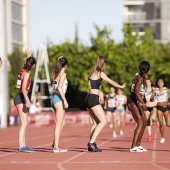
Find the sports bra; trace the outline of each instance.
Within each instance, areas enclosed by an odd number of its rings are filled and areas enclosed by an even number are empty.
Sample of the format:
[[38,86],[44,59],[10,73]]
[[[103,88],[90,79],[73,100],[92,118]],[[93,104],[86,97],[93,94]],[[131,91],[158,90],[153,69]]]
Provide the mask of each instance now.
[[[17,84],[16,87],[20,90],[22,90],[23,79],[22,76],[23,73],[27,71],[24,69],[23,68],[18,76],[17,80]],[[29,91],[30,85],[31,85],[31,81],[30,77],[29,77],[26,84],[26,89],[24,90]]]
[[89,76],[88,81],[88,88],[91,89],[100,89],[101,88],[102,80],[101,78],[100,78],[96,80],[92,80]]
[[108,98],[107,103],[108,101],[108,106],[112,106],[115,107],[116,105],[116,94],[113,96],[112,96],[109,94],[108,93]]
[[166,87],[164,87],[163,92],[160,92],[158,88],[156,88],[156,93],[155,98],[156,102],[164,102],[168,101],[168,95],[166,89]]
[[[137,75],[138,77],[139,73],[136,73],[132,81],[131,92],[133,92],[134,94],[135,90],[135,85],[136,85],[134,81]],[[143,84],[141,84],[139,91],[140,94],[144,94],[145,90],[145,88]]]
[[125,100],[124,97],[120,97],[122,98],[117,99],[117,102],[118,106],[123,106],[125,104]]
[[[59,93],[58,87],[59,81],[55,80],[54,79],[52,85],[54,93]],[[68,83],[67,79],[65,79],[62,85],[62,90],[64,94],[66,93],[67,89]]]
[[150,100],[152,96],[153,90],[152,90],[149,92],[145,91],[144,98],[146,102],[150,102]]

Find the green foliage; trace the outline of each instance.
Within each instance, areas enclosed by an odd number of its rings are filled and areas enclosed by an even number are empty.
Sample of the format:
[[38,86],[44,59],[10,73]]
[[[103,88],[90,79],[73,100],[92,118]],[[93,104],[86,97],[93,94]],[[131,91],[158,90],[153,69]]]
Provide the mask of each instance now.
[[[130,91],[131,82],[133,77],[138,70],[139,63],[145,60],[150,62],[151,68],[147,76],[155,83],[158,76],[164,76],[167,82],[170,82],[170,74],[169,70],[170,66],[170,43],[166,44],[156,43],[152,40],[150,30],[145,30],[145,33],[142,37],[137,34],[132,34],[132,25],[124,25],[123,31],[124,35],[124,39],[122,43],[116,44],[111,37],[111,31],[105,26],[102,30],[96,25],[93,26],[96,31],[96,36],[91,35],[90,38],[91,42],[91,46],[86,46],[81,43],[78,38],[75,38],[75,42],[71,42],[67,41],[62,44],[58,45],[48,44],[49,68],[51,80],[53,76],[54,67],[57,61],[58,57],[63,56],[67,58],[69,62],[67,70],[67,76],[69,83],[68,90],[66,94],[68,101],[70,107],[74,108],[78,108],[85,109],[85,105],[84,103],[85,97],[88,91],[87,82],[88,76],[95,64],[98,56],[103,56],[107,58],[106,74],[113,80],[119,83],[119,84],[126,83],[126,88],[124,88],[124,94],[129,95]],[[16,82],[16,78],[19,72],[22,67],[24,57],[22,52],[15,50],[13,54],[9,56],[11,67],[9,74],[10,93],[10,97],[12,97],[16,94],[16,90],[15,86]],[[102,85],[102,90],[105,94],[109,92],[109,85],[105,81]],[[42,77],[45,75],[42,71]]]
[[10,55],[8,57],[10,65],[9,74],[9,98],[14,98],[16,96],[18,89],[16,88],[17,78],[18,74],[20,73],[21,69],[23,66],[23,65],[25,58],[25,54],[18,49],[20,48],[15,48],[14,52]]

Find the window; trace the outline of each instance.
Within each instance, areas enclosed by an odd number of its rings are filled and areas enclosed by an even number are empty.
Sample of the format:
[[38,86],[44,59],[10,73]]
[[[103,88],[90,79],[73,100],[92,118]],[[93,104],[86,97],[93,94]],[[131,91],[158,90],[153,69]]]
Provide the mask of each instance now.
[[19,5],[15,3],[12,3],[12,19],[22,22],[22,6]]
[[22,26],[14,23],[12,23],[12,36],[13,40],[20,41],[24,40],[23,39],[22,34]]

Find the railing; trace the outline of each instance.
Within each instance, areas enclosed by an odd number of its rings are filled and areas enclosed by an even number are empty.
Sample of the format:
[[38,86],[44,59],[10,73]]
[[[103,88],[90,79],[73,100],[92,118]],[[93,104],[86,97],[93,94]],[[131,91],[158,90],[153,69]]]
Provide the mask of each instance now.
[[124,16],[125,22],[130,22],[137,21],[146,20],[146,12],[129,12]]

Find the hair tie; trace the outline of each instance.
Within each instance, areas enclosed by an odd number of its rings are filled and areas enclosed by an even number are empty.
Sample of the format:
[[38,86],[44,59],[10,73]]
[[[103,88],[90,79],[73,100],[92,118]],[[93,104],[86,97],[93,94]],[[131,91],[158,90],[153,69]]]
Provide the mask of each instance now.
[[58,61],[62,58],[64,57],[62,56],[61,55],[58,59]]

